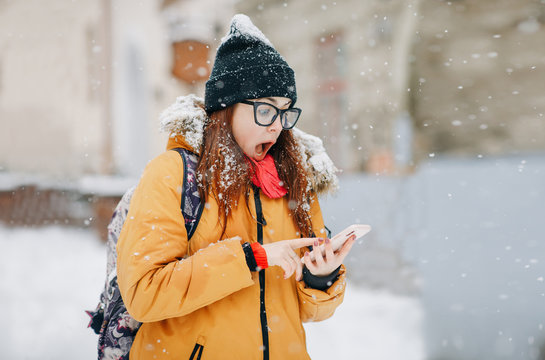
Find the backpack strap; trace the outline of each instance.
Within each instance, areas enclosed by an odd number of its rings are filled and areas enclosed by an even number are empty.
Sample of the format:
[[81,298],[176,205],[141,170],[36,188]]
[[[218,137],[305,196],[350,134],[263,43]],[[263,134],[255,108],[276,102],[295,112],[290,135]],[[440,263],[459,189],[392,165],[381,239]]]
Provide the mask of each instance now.
[[[116,291],[118,291],[117,278],[117,257],[116,248],[118,239],[123,225],[126,219],[135,186],[126,191],[121,200],[116,207],[108,226],[107,257],[107,274],[104,288],[101,294],[99,303],[94,311],[86,311],[91,319],[89,326],[98,334],[100,334],[99,341],[104,341],[106,327],[113,316],[119,316],[112,313],[110,306],[116,305],[120,300],[123,307],[121,310],[126,311],[122,302],[122,300],[116,299]],[[189,240],[195,232],[204,207],[201,203],[198,187],[195,174],[198,162],[198,157],[193,153],[188,150],[180,148],[176,148],[182,159],[184,172],[183,177],[183,188],[180,207],[185,223],[188,239]],[[103,359],[100,355],[98,359]]]
[[183,185],[181,201],[181,211],[184,218],[188,239],[190,240],[196,229],[200,219],[204,207],[201,201],[198,189],[198,185],[196,177],[196,170],[198,163],[198,159],[197,155],[186,149],[178,148],[173,149],[178,152],[182,158],[184,174],[183,177]]

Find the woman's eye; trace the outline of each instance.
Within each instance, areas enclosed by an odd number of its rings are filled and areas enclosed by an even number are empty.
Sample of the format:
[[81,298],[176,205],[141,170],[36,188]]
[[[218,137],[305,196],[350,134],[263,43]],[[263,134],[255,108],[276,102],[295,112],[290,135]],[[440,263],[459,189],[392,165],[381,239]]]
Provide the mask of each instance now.
[[264,116],[269,114],[270,113],[270,109],[264,108],[266,109],[258,109],[258,111],[259,115]]

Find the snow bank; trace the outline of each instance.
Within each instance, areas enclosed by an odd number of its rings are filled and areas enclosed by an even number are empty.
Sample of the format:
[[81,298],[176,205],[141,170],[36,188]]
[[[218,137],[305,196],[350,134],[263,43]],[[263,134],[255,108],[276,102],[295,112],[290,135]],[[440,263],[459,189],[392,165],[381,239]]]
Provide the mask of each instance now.
[[79,179],[77,183],[77,188],[80,194],[90,194],[102,196],[121,196],[130,188],[134,186],[138,183],[139,179],[134,177],[111,176],[91,175],[89,176],[85,176]]
[[75,187],[72,180],[65,178],[60,178],[48,176],[42,174],[28,173],[20,173],[4,171],[0,171],[0,191],[12,191],[23,186],[35,186],[40,189],[74,190]]
[[347,287],[344,302],[337,310],[333,317],[323,322],[305,324],[308,351],[313,360],[326,359],[405,360],[421,360],[426,358],[423,331],[423,311],[418,298],[397,296],[387,292],[369,290],[356,287],[349,283]]
[[106,258],[105,247],[98,239],[98,235],[86,230],[49,227],[38,230],[30,229],[6,229],[0,226],[0,245],[3,257],[0,263],[0,306],[3,311],[3,325],[0,329],[0,351],[2,359],[96,359],[96,335],[87,328],[88,318],[83,309],[92,309],[96,306],[105,275]]

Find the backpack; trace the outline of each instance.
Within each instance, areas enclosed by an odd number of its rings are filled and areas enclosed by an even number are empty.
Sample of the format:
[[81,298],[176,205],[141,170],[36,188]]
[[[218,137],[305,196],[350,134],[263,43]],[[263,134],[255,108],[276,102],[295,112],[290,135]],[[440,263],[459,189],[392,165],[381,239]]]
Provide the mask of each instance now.
[[[122,299],[118,285],[116,267],[117,263],[116,244],[128,212],[130,203],[135,187],[131,187],[124,195],[116,207],[108,227],[107,254],[107,274],[104,289],[100,295],[100,299],[95,311],[86,311],[91,318],[89,325],[99,336],[98,343],[98,360],[111,359],[128,360],[132,344],[141,323],[135,320],[128,312]],[[182,159],[184,171],[183,190],[181,197],[181,211],[183,215],[188,236],[189,241],[198,224],[203,208],[199,195],[195,172],[197,165],[198,157],[187,149],[176,148]]]

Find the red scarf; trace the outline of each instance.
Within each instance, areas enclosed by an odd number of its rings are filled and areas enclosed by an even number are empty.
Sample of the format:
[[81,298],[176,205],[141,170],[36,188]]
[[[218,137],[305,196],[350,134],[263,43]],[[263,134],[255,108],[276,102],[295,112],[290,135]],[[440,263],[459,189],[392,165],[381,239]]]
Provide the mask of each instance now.
[[279,177],[272,154],[267,154],[263,160],[257,161],[248,157],[248,158],[253,164],[255,171],[254,175],[252,179],[253,184],[261,188],[262,191],[270,198],[280,198],[287,194],[287,190],[283,185]]

